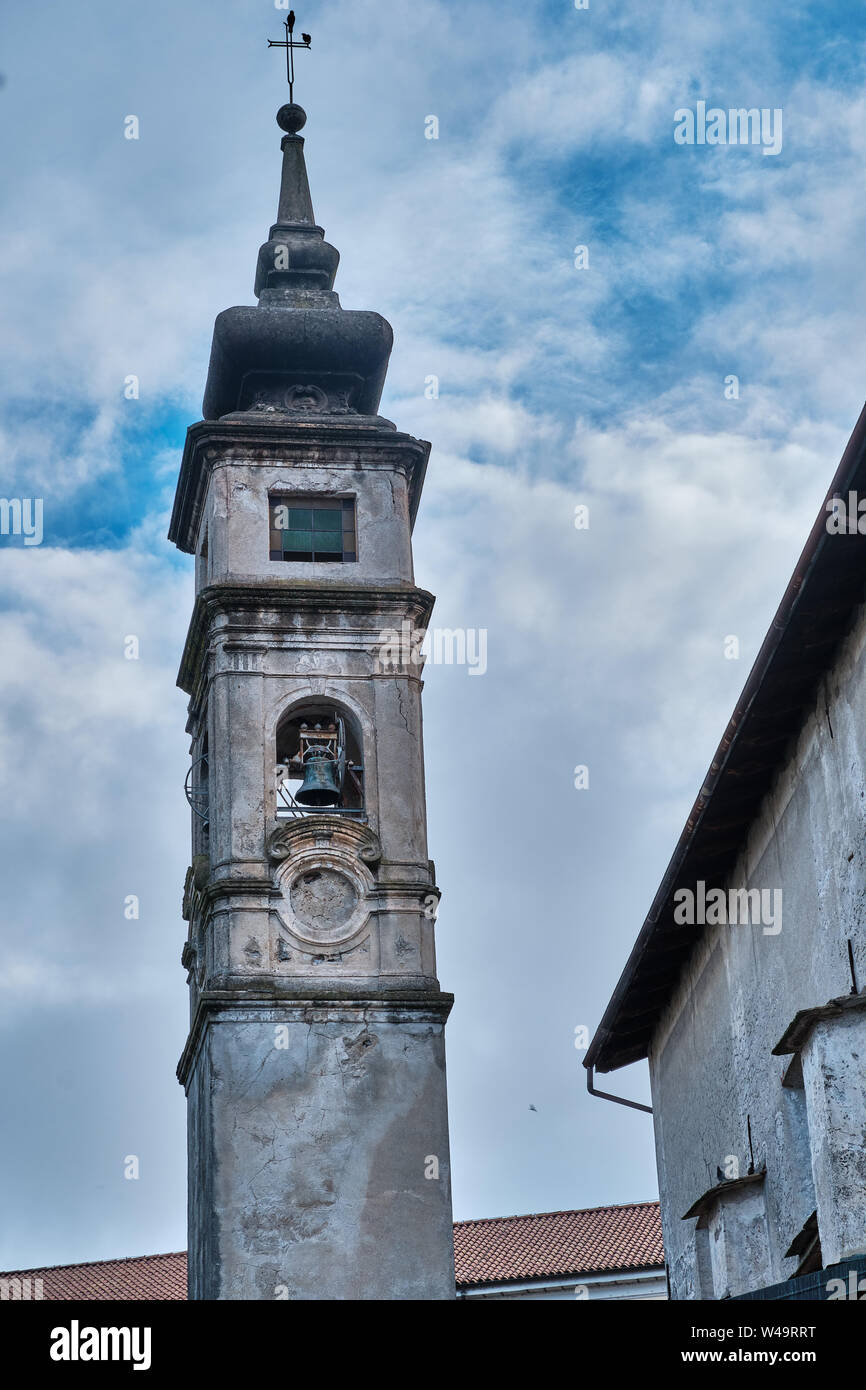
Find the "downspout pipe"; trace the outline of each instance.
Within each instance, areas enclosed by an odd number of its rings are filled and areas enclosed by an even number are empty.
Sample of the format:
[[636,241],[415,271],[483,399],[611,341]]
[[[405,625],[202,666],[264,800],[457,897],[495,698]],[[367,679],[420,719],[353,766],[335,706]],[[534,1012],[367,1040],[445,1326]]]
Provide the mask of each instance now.
[[653,1114],[652,1107],[598,1090],[593,1086],[594,1074],[594,1069],[591,1065],[586,1067],[587,1079],[587,1088],[590,1095],[600,1098],[648,1113]]

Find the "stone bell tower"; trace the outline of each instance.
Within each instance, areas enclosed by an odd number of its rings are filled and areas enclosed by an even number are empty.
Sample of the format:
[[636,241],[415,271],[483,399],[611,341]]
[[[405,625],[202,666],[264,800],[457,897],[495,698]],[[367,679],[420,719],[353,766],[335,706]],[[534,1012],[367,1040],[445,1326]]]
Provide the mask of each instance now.
[[[259,253],[255,284],[258,306],[230,308],[217,317],[201,421],[188,430],[169,537],[196,560],[196,598],[177,683],[188,693],[192,764],[187,783],[193,823],[192,863],[183,894],[192,1024],[177,1072],[188,1096],[189,1296],[195,1299],[447,1299],[455,1296],[443,1028],[453,999],[439,989],[434,955],[435,879],[427,848],[419,665],[413,635],[429,623],[433,598],[414,584],[411,535],[430,447],[377,415],[392,342],[391,327],[378,313],[343,310],[332,288],[339,257],[315,222],[304,159],[304,111],[292,102],[278,112],[284,161],[277,219]],[[382,652],[393,633],[403,634],[406,660]]]

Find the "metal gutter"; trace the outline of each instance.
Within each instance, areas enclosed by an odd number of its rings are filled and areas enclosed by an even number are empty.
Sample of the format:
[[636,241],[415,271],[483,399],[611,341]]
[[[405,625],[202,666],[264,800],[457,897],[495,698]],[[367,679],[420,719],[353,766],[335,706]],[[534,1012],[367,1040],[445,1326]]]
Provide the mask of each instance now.
[[587,1068],[587,1089],[590,1095],[652,1114],[652,1107],[598,1090],[593,1086],[594,1076],[593,1068],[590,1064]]

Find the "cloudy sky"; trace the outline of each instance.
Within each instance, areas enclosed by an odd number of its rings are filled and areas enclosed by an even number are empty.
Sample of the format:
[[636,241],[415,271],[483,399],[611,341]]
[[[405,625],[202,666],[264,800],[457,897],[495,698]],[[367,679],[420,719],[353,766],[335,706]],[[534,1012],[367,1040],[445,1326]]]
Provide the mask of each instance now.
[[[488,629],[488,673],[429,665],[424,699],[431,846],[444,896],[438,924],[439,978],[458,999],[447,1032],[455,1217],[464,1218],[642,1200],[657,1194],[649,1117],[589,1098],[574,1029],[595,1030],[862,403],[866,138],[866,16],[841,3],[596,0],[507,5],[478,0],[311,0],[297,12],[314,45],[297,63],[316,216],[343,256],[337,284],[344,307],[377,309],[394,325],[396,341],[382,413],[434,446],[415,538],[417,580],[438,595],[435,625]],[[275,215],[280,156],[274,113],[286,96],[279,57],[265,48],[285,14],[264,0],[214,0],[210,5],[8,2],[0,22],[2,176],[0,493],[44,500],[43,544],[0,535],[0,843],[2,847],[0,1268],[178,1250],[185,1246],[184,1096],[173,1075],[187,1021],[180,896],[188,855],[186,700],[174,684],[192,598],[191,566],[164,539],[185,430],[199,415],[214,316],[226,306],[251,302],[256,251]],[[782,110],[783,148],[675,143],[675,111],[707,105]],[[612,1088],[645,1099],[645,1066],[609,1078]],[[139,637],[140,660],[124,660],[126,636]],[[128,1154],[139,1156],[140,1179],[123,1178]],[[124,399],[124,379],[139,377],[140,399]],[[589,789],[574,789],[576,765],[589,767]],[[129,894],[140,897],[139,919],[123,916]],[[138,116],[139,140],[123,137],[128,115]],[[589,507],[589,529],[573,525],[578,505]]]

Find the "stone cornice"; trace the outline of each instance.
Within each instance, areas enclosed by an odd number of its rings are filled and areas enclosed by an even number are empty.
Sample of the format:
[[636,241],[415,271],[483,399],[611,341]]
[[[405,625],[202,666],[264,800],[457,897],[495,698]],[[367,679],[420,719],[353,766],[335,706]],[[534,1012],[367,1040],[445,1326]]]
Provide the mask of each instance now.
[[[214,617],[225,612],[286,612],[375,614],[392,609],[399,617],[410,616],[418,628],[428,627],[435,599],[432,594],[411,584],[366,584],[322,581],[257,579],[252,578],[210,585],[197,594],[176,684],[189,695],[194,692],[201,670],[202,660]],[[245,623],[243,631],[251,631]]]
[[380,417],[331,417],[319,415],[309,419],[281,415],[277,417],[247,417],[198,422],[188,428],[168,537],[185,553],[195,553],[199,519],[212,466],[220,460],[273,465],[285,460],[287,451],[293,452],[295,462],[335,466],[388,466],[403,466],[408,477],[410,525],[414,525],[431,445],[399,431]]
[[207,1026],[213,1016],[235,1012],[250,1015],[278,1010],[282,1017],[289,1018],[289,1011],[296,1011],[299,1017],[315,1016],[318,1021],[325,1008],[347,1015],[358,1014],[366,1020],[382,1017],[445,1024],[454,1002],[453,994],[437,990],[396,986],[390,989],[380,981],[370,987],[332,981],[320,983],[269,979],[265,988],[260,980],[250,980],[249,989],[210,989],[200,994],[188,1037],[177,1067],[177,1078],[185,1089]]

